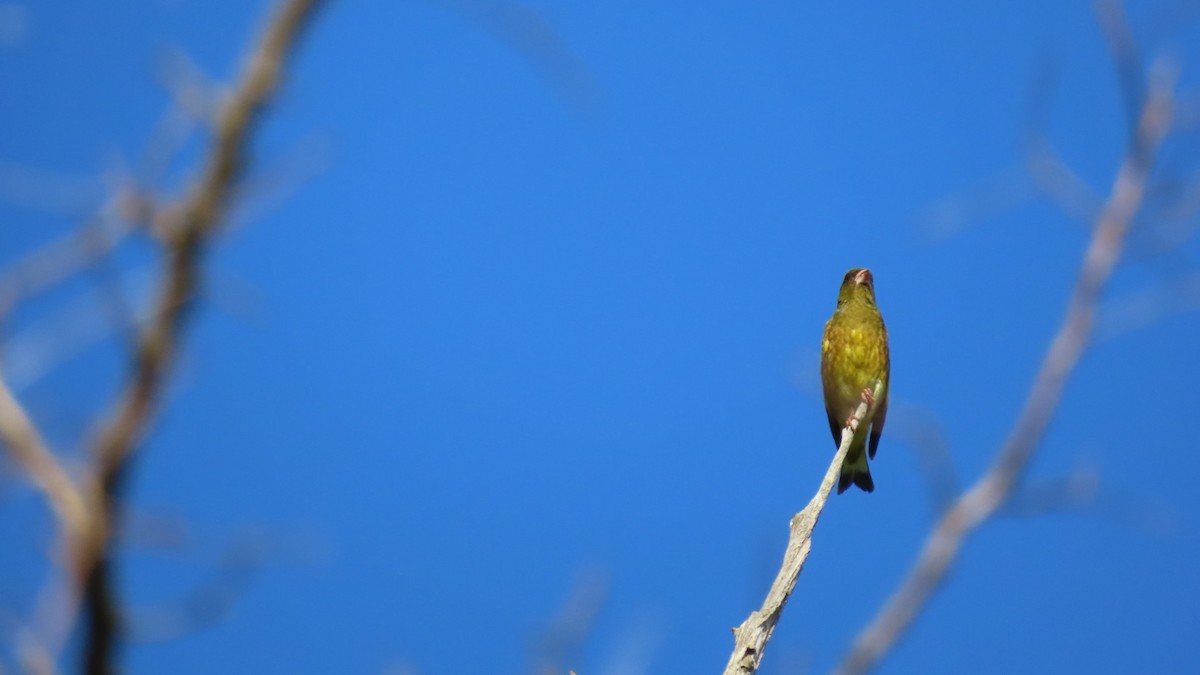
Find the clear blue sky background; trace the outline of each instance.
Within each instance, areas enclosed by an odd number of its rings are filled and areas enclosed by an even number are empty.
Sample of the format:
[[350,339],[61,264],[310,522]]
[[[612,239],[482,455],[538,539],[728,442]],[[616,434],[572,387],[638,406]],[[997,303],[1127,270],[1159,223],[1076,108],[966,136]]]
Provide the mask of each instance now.
[[[181,639],[127,649],[128,672],[475,673],[523,673],[540,632],[587,573],[606,578],[607,600],[576,668],[582,675],[718,672],[733,645],[729,630],[759,604],[782,556],[789,517],[809,500],[834,451],[816,384],[819,337],[846,268],[871,266],[891,337],[895,410],[873,469],[878,490],[835,497],[818,530],[812,556],[766,656],[765,674],[827,671],[908,568],[932,520],[929,485],[902,428],[930,415],[940,423],[961,479],[974,481],[1006,436],[1063,310],[1087,231],[1043,202],[987,210],[951,237],[931,240],[918,217],[939,199],[1013,171],[1039,54],[1060,66],[1048,131],[1063,155],[1094,188],[1105,192],[1124,149],[1124,119],[1114,70],[1089,2],[931,2],[882,7],[868,2],[533,2],[591,78],[563,79],[564,62],[538,62],[460,2],[333,2],[318,17],[255,147],[256,168],[268,176],[322,146],[323,171],[252,200],[209,259],[209,281],[169,399],[133,474],[132,509],[182,518],[218,544],[250,525],[290,542],[219,625]],[[1098,471],[1117,512],[1003,518],[984,527],[882,673],[1195,672],[1200,613],[1200,460],[1190,422],[1200,403],[1200,314],[1184,314],[1098,344],[1082,362],[1029,477],[1038,483],[1086,466]],[[265,15],[266,3],[141,0],[119,3],[49,2],[24,4],[25,32],[0,47],[0,160],[88,179],[136,160],[168,101],[153,75],[164,47],[180,47],[214,78],[226,79]],[[64,456],[73,454],[123,368],[111,340],[100,343],[19,392]],[[49,526],[36,494],[9,478],[0,497],[0,595],[11,613],[30,609]],[[133,549],[122,558],[121,586],[138,608],[171,603],[204,577],[205,563]],[[1130,6],[1133,31],[1145,47],[1170,47],[1182,61],[1184,86],[1198,81],[1200,24],[1169,17],[1166,2]],[[13,203],[11,191],[0,210],[0,259],[9,260],[78,221]],[[1118,273],[1109,298],[1157,287],[1197,259],[1194,240],[1171,257],[1135,260]],[[1172,176],[1189,176],[1197,151],[1194,134],[1173,146]],[[129,285],[145,284],[146,245],[121,252]],[[70,304],[83,282],[55,294],[45,305]],[[37,307],[20,315],[14,330],[39,326]]]

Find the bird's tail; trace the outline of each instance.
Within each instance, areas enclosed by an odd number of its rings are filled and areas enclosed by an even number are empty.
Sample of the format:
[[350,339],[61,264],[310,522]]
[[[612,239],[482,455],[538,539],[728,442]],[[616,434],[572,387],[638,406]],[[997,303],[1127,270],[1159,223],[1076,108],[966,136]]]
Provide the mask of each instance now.
[[851,447],[842,465],[838,485],[838,494],[843,493],[852,484],[869,493],[875,489],[868,465],[868,460],[863,448]]

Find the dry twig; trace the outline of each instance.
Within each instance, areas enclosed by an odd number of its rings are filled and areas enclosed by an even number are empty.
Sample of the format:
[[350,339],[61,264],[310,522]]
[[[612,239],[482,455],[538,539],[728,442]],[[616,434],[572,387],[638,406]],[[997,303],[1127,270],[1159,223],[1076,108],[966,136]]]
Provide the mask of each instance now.
[[37,430],[23,408],[13,395],[5,380],[0,376],[0,439],[6,447],[8,452],[28,475],[31,480],[45,495],[55,515],[66,532],[79,534],[84,531],[87,517],[82,496],[65,470],[46,447]]
[[[790,525],[790,534],[782,566],[760,609],[756,610],[738,627],[734,628],[735,646],[725,670],[725,675],[750,675],[757,672],[765,648],[792,592],[811,549],[812,535],[840,473],[843,462],[860,424],[867,415],[869,404],[865,396],[843,430],[841,442],[816,494],[802,511],[793,516]],[[879,400],[883,393],[883,384],[878,381],[874,391],[874,399]]]

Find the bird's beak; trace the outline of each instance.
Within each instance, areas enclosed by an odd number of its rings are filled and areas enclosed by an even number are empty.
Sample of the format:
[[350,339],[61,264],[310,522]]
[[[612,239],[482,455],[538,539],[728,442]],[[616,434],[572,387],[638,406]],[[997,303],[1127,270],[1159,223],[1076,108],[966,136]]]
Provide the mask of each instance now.
[[873,276],[869,269],[861,269],[855,276],[855,280],[856,284],[869,286],[869,287],[873,285]]

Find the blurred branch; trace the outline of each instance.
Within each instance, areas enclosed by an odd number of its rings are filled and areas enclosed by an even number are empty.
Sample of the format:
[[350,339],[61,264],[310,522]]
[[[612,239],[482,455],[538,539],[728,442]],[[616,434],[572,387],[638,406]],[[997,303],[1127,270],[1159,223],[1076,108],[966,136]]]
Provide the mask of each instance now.
[[291,148],[280,158],[276,158],[271,166],[260,168],[242,180],[234,196],[237,206],[235,212],[230,214],[225,227],[236,227],[242,223],[255,220],[286,202],[300,189],[329,166],[333,153],[332,145],[329,139],[318,136],[311,136],[300,141],[295,147]]
[[191,590],[181,601],[172,605],[129,612],[124,621],[124,630],[128,640],[140,642],[154,642],[170,640],[193,633],[218,623],[228,615],[256,578],[270,557],[271,543],[252,536],[246,536],[236,541],[226,549],[217,563],[210,578]]
[[1020,487],[996,513],[996,517],[1037,517],[1047,515],[1070,513],[1097,517],[1127,526],[1152,535],[1164,535],[1171,531],[1174,519],[1172,513],[1163,507],[1140,498],[1118,492],[1103,485],[1099,471],[1091,467],[1082,467],[1062,477],[1040,481]]
[[1028,140],[1026,148],[1026,168],[1038,192],[1055,204],[1068,215],[1081,222],[1093,222],[1103,207],[1103,202],[1091,189],[1063,160],[1044,137],[1036,136]]
[[963,230],[969,222],[1013,208],[1033,198],[1035,194],[1034,187],[1025,171],[1014,167],[1006,170],[972,187],[957,193],[941,197],[917,214],[918,225],[924,236],[932,240],[948,239]]
[[[159,64],[158,79],[175,104],[173,110],[181,113],[189,119],[207,124],[212,123],[218,114],[221,101],[221,90],[183,50],[172,48],[164,51]],[[151,143],[149,148],[157,148],[157,144]]]
[[5,340],[4,359],[8,384],[16,392],[22,391],[89,347],[112,335],[120,324],[129,325],[124,319],[126,313],[104,301],[104,296],[89,288],[63,303],[31,325],[15,332]]
[[1167,281],[1161,285],[1115,297],[1103,304],[1102,318],[1097,327],[1096,340],[1107,340],[1140,329],[1176,315],[1200,310],[1200,272],[1192,272]]
[[[731,657],[724,671],[725,675],[751,675],[757,671],[767,644],[794,588],[811,549],[811,538],[831,492],[838,479],[845,457],[861,422],[868,413],[869,403],[865,396],[843,430],[840,445],[815,495],[802,511],[794,515],[791,521],[789,539],[780,571],[771,586],[761,608],[752,612],[740,626],[733,629],[735,644]],[[877,381],[873,396],[877,400],[883,396],[883,383]]]
[[1112,56],[1119,80],[1119,88],[1122,95],[1128,127],[1131,147],[1137,145],[1143,105],[1146,98],[1146,84],[1143,74],[1142,59],[1126,15],[1122,0],[1095,0],[1093,6],[1100,27]]
[[1148,207],[1143,215],[1143,220],[1154,225],[1139,229],[1137,237],[1130,242],[1131,253],[1143,258],[1162,254],[1176,250],[1192,238],[1200,223],[1200,177],[1193,175],[1172,181],[1158,181],[1156,199],[1147,203]]
[[15,398],[4,379],[0,376],[0,436],[9,453],[28,475],[31,480],[45,495],[54,513],[67,532],[77,534],[84,531],[87,515],[81,494],[61,465],[47,448],[25,410]]
[[[1050,345],[1013,430],[986,473],[960,497],[931,530],[911,570],[868,626],[859,634],[837,671],[843,673],[862,673],[874,667],[908,629],[945,578],[966,538],[999,510],[1012,493],[1040,443],[1047,426],[1061,400],[1066,382],[1091,340],[1099,298],[1121,255],[1125,238],[1143,202],[1148,177],[1170,125],[1175,72],[1161,61],[1151,72],[1148,91],[1139,106],[1135,134],[1103,208],[1097,218],[1063,322]],[[1134,53],[1124,41],[1125,32],[1106,26],[1114,54],[1123,65]],[[1121,10],[1115,4],[1100,2],[1098,9],[1103,22],[1111,23]],[[1129,85],[1128,65],[1122,66],[1122,79]]]
[[141,205],[143,199],[128,191],[121,191],[107,204],[100,209],[96,216],[76,229],[11,263],[0,274],[0,318],[6,317],[22,300],[43,292],[73,277],[89,267],[93,267],[109,254],[136,229],[137,220],[128,216],[138,216],[148,208]]
[[1049,123],[1052,98],[1057,87],[1058,71],[1057,63],[1048,56],[1042,56],[1038,61],[1031,86],[1023,133],[1024,167],[1035,190],[1076,220],[1086,223],[1093,222],[1103,207],[1102,200],[1081,177],[1074,172],[1052,146],[1049,139]]
[[1072,511],[1082,511],[1097,506],[1102,495],[1101,474],[1094,468],[1080,468],[1061,478],[1041,481],[1035,484],[1024,485],[1010,495],[995,515],[1028,517]]
[[933,414],[916,406],[894,399],[889,399],[889,435],[909,445],[914,451],[919,463],[919,467],[926,481],[933,514],[940,515],[961,491],[961,486],[953,464],[949,443],[939,422]]
[[52,656],[45,646],[39,643],[36,637],[27,630],[22,630],[18,637],[18,654],[23,672],[29,675],[52,675],[56,672]]
[[101,193],[100,186],[95,180],[36,169],[12,162],[0,162],[0,199],[13,204],[40,211],[73,216],[86,212],[88,205],[94,204]]
[[119,628],[110,572],[111,536],[123,482],[130,458],[156,407],[201,276],[200,263],[209,241],[228,212],[230,197],[243,173],[247,143],[283,72],[284,62],[317,5],[317,0],[288,0],[278,8],[248,59],[239,78],[220,103],[214,125],[212,145],[199,175],[181,201],[164,209],[165,256],[163,278],[146,324],[139,331],[127,386],[101,428],[91,453],[92,465],[87,498],[91,519],[87,531],[74,544],[73,576],[83,589],[83,612],[88,618],[83,650],[85,671],[92,673],[112,672],[114,647]]
[[578,662],[582,651],[608,595],[606,578],[599,572],[593,571],[582,574],[559,612],[541,634],[536,644],[534,652],[534,665],[531,672],[535,675],[558,675],[568,670],[568,666]]
[[600,103],[601,93],[592,74],[584,62],[578,58],[549,22],[537,11],[508,0],[432,0],[472,19],[500,39],[517,48],[549,82],[551,86],[571,104],[584,112],[594,112]]

